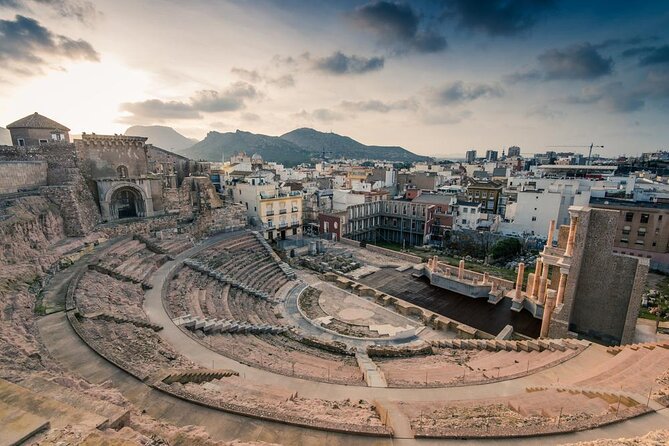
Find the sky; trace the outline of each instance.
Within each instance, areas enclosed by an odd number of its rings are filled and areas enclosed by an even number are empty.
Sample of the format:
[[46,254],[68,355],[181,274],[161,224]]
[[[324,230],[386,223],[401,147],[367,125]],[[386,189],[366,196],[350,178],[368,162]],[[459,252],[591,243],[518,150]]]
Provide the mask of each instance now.
[[[400,2],[389,1],[253,0],[0,0],[0,126],[37,111],[71,128],[73,132],[122,133],[131,125],[168,125],[186,136],[201,139],[210,131],[249,131],[277,136],[301,126],[347,135],[369,145],[399,145],[420,154],[440,157],[459,156],[469,149],[500,151],[517,144],[525,154],[543,152],[555,145],[603,145],[601,156],[631,155],[669,148],[669,1],[567,0],[444,0]],[[586,153],[585,147],[556,149]]]

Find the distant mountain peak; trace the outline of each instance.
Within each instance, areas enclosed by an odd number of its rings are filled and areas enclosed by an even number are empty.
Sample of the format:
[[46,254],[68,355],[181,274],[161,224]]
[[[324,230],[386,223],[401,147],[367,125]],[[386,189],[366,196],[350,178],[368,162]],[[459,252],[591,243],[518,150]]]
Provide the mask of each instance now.
[[199,141],[185,137],[172,128],[167,126],[157,125],[143,126],[137,125],[131,127],[126,130],[125,135],[130,136],[141,136],[149,138],[147,143],[152,144],[157,147],[168,150],[181,151],[190,147]]

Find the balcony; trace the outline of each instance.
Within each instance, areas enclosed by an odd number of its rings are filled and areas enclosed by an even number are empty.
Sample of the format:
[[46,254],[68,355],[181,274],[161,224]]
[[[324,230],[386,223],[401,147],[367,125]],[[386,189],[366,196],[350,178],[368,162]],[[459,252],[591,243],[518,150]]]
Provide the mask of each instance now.
[[298,207],[292,207],[292,210],[290,211],[294,212],[298,212]]
[[273,216],[275,214],[274,210],[267,210],[266,212],[266,216]]
[[288,226],[287,222],[280,222],[279,224],[279,228],[282,229],[288,227]]
[[279,210],[279,214],[285,214],[287,213],[287,209],[283,208]]

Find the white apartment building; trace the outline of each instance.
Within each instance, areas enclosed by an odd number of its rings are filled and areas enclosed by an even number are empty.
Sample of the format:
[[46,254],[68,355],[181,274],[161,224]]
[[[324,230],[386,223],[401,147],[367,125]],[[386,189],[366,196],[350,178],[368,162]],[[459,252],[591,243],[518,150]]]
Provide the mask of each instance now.
[[457,201],[459,202],[454,206],[456,210],[453,221],[453,229],[467,229],[476,230],[481,219],[482,219],[481,204],[482,203],[474,202]]
[[589,204],[591,182],[587,180],[562,180],[539,178],[520,178],[516,177],[508,180],[507,194],[516,193],[516,200],[508,203],[506,207],[505,221],[500,224],[498,230],[504,234],[515,235],[532,235],[540,237],[547,237],[550,220],[555,220],[557,226],[569,224],[570,219],[568,210],[570,206],[585,206]]

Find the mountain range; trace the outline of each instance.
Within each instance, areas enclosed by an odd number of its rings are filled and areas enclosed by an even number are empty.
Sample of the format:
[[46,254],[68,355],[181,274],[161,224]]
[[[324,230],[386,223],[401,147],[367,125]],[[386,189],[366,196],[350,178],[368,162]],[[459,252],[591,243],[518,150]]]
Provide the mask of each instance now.
[[141,126],[137,125],[126,129],[125,136],[142,136],[148,138],[147,143],[168,150],[177,151],[185,149],[192,146],[198,142],[196,139],[188,138],[179,133],[171,127],[155,125],[151,126]]
[[250,155],[258,153],[264,160],[281,163],[288,166],[292,166],[315,159],[319,159],[324,156],[331,159],[345,158],[354,159],[373,159],[400,162],[413,162],[429,160],[429,157],[417,155],[401,147],[395,146],[368,146],[349,137],[331,133],[320,132],[310,128],[300,128],[279,136],[271,136],[238,130],[234,132],[224,132],[210,131],[203,140],[195,143],[169,127],[159,126],[133,126],[126,131],[126,135],[150,137],[148,142],[165,149],[169,149],[195,160],[221,161],[229,158],[237,152],[245,152]]

